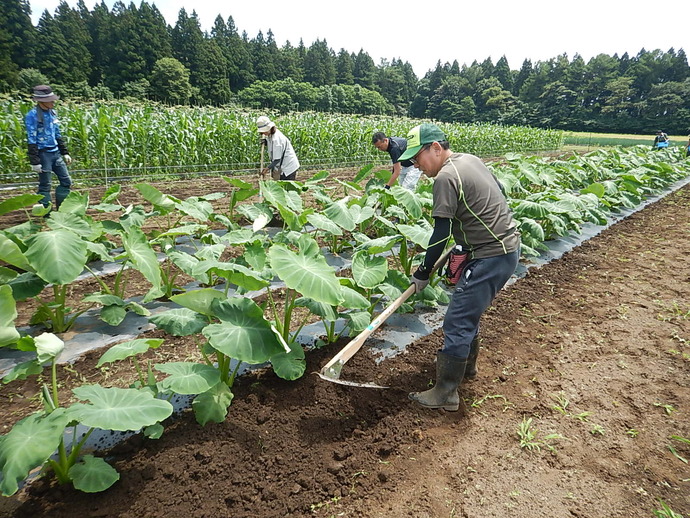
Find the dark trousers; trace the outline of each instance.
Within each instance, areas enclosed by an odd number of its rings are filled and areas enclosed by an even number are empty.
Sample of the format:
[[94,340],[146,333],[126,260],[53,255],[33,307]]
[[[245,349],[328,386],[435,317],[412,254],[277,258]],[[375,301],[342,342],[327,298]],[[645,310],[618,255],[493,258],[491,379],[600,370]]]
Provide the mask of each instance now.
[[42,171],[38,174],[39,178],[39,182],[37,194],[43,195],[42,204],[47,207],[51,202],[51,180],[53,172],[57,177],[60,184],[56,187],[55,198],[55,208],[58,208],[70,192],[72,181],[65,163],[59,151],[50,152],[39,149],[39,155]]
[[466,266],[457,284],[446,313],[443,326],[444,340],[443,352],[465,360],[469,355],[471,342],[479,331],[480,318],[484,312],[490,305],[495,296],[506,283],[514,272],[519,260],[519,250],[512,253],[488,258],[471,260]]

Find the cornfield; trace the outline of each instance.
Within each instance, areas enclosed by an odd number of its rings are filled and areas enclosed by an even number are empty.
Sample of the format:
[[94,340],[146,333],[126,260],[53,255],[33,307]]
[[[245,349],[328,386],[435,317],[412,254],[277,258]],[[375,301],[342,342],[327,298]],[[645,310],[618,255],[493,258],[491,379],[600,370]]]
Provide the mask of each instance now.
[[[119,102],[60,103],[57,108],[62,131],[74,160],[70,173],[76,178],[99,181],[105,178],[156,178],[172,176],[255,170],[260,162],[260,147],[255,122],[258,112],[206,107],[170,107],[154,103],[138,104]],[[388,155],[378,151],[371,144],[371,135],[377,131],[382,131],[389,135],[406,136],[408,130],[421,121],[398,117],[368,117],[349,115],[302,112],[272,118],[292,142],[304,169],[319,169],[389,163]],[[462,125],[439,123],[450,139],[452,149],[484,156],[502,155],[509,151],[520,152],[558,149],[563,143],[563,132],[557,131],[483,124]],[[33,104],[25,101],[2,100],[0,104],[0,184],[23,184],[35,181],[26,154],[26,138],[23,118]]]

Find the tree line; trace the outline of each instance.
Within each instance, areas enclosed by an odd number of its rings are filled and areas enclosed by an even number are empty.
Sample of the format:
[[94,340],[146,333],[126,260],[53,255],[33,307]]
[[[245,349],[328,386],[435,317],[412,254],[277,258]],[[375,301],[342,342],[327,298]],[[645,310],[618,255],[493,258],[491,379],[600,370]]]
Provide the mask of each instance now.
[[63,0],[52,15],[45,10],[34,27],[29,0],[0,0],[0,91],[26,93],[35,83],[50,82],[63,96],[90,99],[126,98],[149,99],[175,104],[237,105],[288,112],[305,110],[370,114],[396,114],[454,122],[489,122],[573,130],[640,133],[662,129],[670,133],[684,133],[690,129],[690,69],[684,50],[641,50],[636,56],[600,54],[587,61],[577,54],[571,59],[564,54],[545,61],[524,60],[520,69],[512,70],[504,56],[494,64],[490,58],[470,64],[439,63],[420,80],[409,63],[399,59],[383,60],[377,65],[363,48],[358,53],[330,49],[326,40],[317,40],[307,47],[303,43],[278,45],[271,30],[251,38],[236,27],[232,17],[217,16],[210,31],[203,31],[196,13],[180,9],[175,26],[168,25],[155,4],[116,2],[110,10],[103,1],[90,11],[82,0],[73,9]]

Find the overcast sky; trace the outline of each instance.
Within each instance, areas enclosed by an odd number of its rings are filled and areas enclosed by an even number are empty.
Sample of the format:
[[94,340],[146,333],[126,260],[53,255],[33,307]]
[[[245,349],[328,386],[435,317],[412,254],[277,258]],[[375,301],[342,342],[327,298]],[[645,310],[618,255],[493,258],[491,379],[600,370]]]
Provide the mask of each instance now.
[[[356,53],[362,48],[379,65],[380,60],[398,58],[411,64],[420,78],[440,60],[443,64],[455,60],[461,65],[492,58],[493,63],[505,55],[512,70],[520,69],[524,59],[542,61],[566,53],[570,59],[578,52],[586,61],[600,53],[635,56],[641,49],[666,51],[672,48],[690,53],[690,5],[683,2],[634,2],[622,0],[581,0],[567,3],[556,0],[492,0],[480,2],[457,0],[431,2],[403,0],[384,2],[369,0],[330,1],[326,0],[193,0],[149,0],[149,4],[155,4],[168,23],[173,27],[183,6],[190,16],[195,9],[203,30],[210,30],[217,15],[232,16],[239,34],[245,30],[251,40],[261,31],[265,36],[270,28],[279,47],[288,41],[295,47],[302,40],[307,48],[317,39],[324,40],[337,54],[341,48]],[[46,8],[52,15],[60,0],[30,0],[34,25]],[[84,0],[89,9],[100,2]],[[76,6],[77,0],[67,0],[70,6]],[[115,0],[105,0],[111,8]]]

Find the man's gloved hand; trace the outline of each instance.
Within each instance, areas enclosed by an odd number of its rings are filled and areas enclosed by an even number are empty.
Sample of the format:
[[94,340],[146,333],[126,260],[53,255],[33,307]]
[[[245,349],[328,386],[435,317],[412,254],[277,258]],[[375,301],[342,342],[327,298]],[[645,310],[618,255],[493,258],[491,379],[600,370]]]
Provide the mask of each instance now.
[[38,173],[42,172],[42,166],[39,164],[33,164],[32,163],[31,168],[34,172]]
[[64,156],[63,154],[63,159],[66,164],[69,165],[72,163],[72,159],[70,155],[69,154],[65,154]]
[[429,283],[430,272],[425,269],[423,265],[420,265],[416,272],[411,276],[410,280],[415,286],[415,293],[419,293],[423,291]]
[[384,189],[389,190],[391,189],[391,186],[387,184],[385,186],[384,184]]

